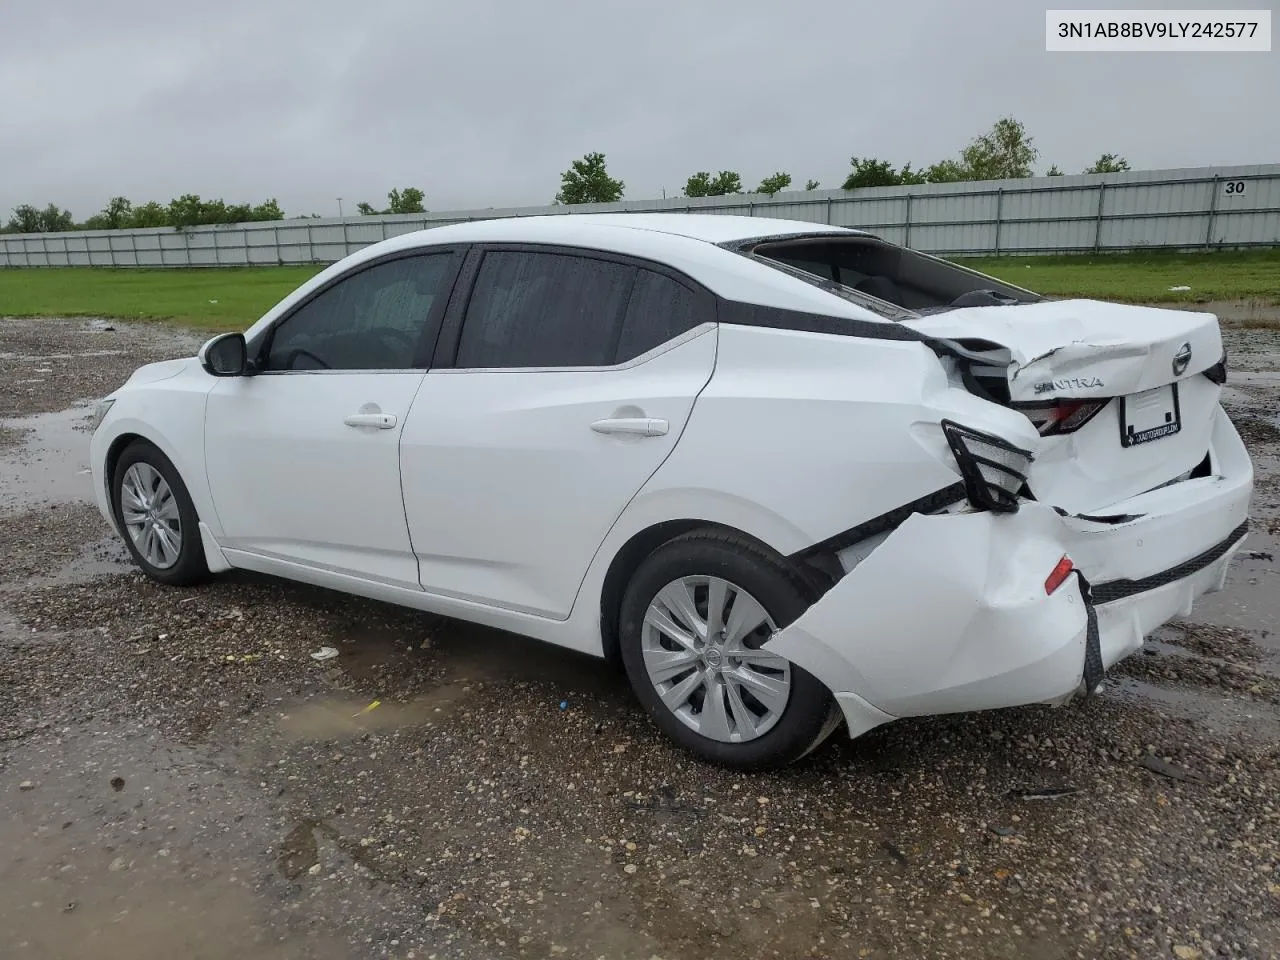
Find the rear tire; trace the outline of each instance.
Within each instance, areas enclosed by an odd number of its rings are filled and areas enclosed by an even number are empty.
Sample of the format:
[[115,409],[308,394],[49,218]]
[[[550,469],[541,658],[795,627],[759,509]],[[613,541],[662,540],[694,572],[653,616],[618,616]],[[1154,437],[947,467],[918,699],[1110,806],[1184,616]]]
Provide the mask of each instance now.
[[635,571],[622,600],[619,622],[620,653],[632,688],[661,731],[702,760],[741,770],[775,769],[793,763],[817,747],[832,732],[833,699],[825,686],[808,672],[761,647],[774,631],[792,623],[813,601],[812,593],[781,559],[741,535],[706,529],[679,536],[653,551]]
[[188,586],[206,579],[209,574],[199,528],[199,519],[189,493],[174,465],[159,449],[147,441],[135,440],[126,447],[116,463],[110,489],[112,506],[120,532],[133,559],[152,580],[171,586]]

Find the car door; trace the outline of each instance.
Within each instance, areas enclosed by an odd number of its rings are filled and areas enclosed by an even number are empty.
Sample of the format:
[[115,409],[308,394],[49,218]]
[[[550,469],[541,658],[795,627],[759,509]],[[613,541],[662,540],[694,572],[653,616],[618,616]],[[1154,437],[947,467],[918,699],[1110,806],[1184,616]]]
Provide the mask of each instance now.
[[255,360],[255,375],[219,380],[208,396],[206,412],[206,457],[209,486],[229,560],[236,551],[420,590],[417,563],[410,544],[400,484],[399,444],[407,414],[421,384],[460,258],[458,251],[444,250],[401,255],[355,268],[284,316],[250,351]]
[[[415,400],[403,435],[401,462],[407,518],[425,590],[558,619],[567,618],[592,557],[625,506],[673,450],[698,395],[713,372],[716,347],[713,296],[673,273],[601,254],[546,249],[493,247],[472,254],[441,337],[442,347]],[[461,296],[463,284],[471,284],[469,297]]]

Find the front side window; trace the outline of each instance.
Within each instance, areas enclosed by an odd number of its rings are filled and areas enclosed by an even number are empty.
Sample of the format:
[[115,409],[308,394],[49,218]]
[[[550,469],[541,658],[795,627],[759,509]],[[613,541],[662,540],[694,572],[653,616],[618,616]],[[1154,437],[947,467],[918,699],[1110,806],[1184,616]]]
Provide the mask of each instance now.
[[484,255],[468,305],[459,343],[456,366],[466,368],[607,366],[614,364],[622,318],[638,270],[625,264],[573,255],[536,252],[492,251]]
[[396,259],[369,267],[338,282],[299,308],[276,327],[272,334],[264,367],[267,371],[332,370],[377,370],[412,369],[422,353],[423,340],[429,333],[427,323],[440,313],[432,308],[447,296],[453,261],[452,253],[433,253]]

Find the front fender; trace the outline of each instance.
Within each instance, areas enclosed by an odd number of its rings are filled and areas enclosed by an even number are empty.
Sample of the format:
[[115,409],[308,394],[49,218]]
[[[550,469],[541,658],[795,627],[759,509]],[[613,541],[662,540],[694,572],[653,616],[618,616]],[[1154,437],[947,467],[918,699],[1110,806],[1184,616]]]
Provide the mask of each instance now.
[[204,421],[206,397],[210,383],[189,383],[189,377],[180,372],[173,377],[137,387],[124,386],[114,396],[114,404],[90,440],[90,462],[97,504],[114,528],[115,522],[109,503],[108,458],[132,437],[141,438],[157,447],[174,465],[187,488],[200,519],[215,537],[221,535],[221,528],[209,491],[204,455]]

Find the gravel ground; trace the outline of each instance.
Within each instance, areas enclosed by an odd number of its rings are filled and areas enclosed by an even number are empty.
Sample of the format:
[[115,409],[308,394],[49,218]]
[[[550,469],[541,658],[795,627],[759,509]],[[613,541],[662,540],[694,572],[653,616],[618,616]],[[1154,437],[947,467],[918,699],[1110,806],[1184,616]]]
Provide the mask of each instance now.
[[[195,341],[157,327],[49,320],[0,322],[0,487],[0,957],[126,958],[566,957],[572,958],[1273,957],[1280,955],[1280,647],[1275,636],[1280,382],[1280,336],[1273,330],[1228,328],[1233,375],[1227,398],[1258,463],[1257,530],[1223,592],[1204,599],[1190,620],[1165,627],[1107,680],[1103,696],[1058,710],[1032,708],[892,724],[853,742],[838,738],[797,769],[765,777],[733,774],[693,763],[657,736],[614,671],[598,662],[505,634],[261,577],[228,574],[197,590],[165,590],[141,578],[87,500],[85,406],[146,361],[190,353]],[[309,654],[328,644],[341,655],[319,664]]]

